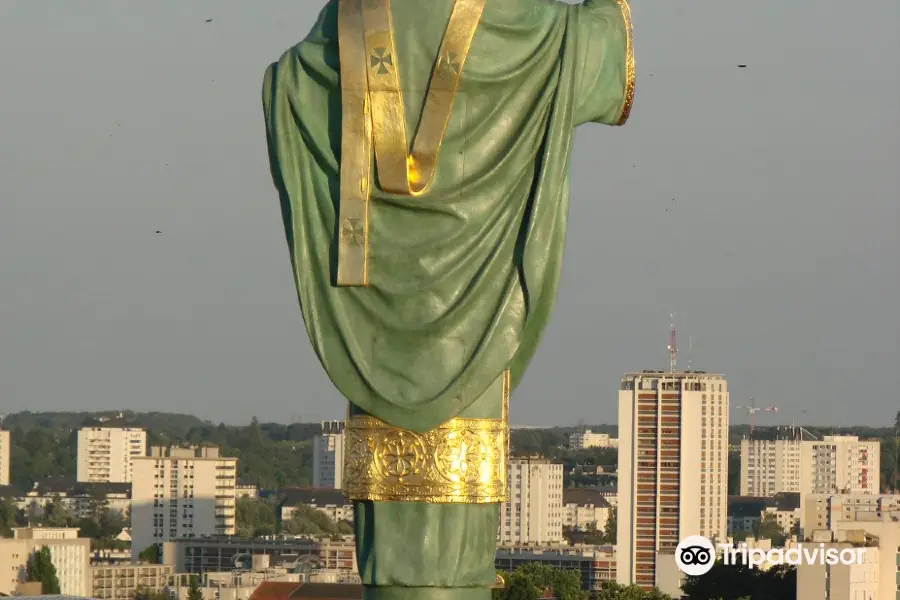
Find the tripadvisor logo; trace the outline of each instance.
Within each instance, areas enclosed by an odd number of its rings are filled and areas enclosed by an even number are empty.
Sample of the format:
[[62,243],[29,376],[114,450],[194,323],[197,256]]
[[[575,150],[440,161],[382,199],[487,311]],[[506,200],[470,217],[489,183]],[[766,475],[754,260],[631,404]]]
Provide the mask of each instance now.
[[678,568],[687,575],[694,576],[704,575],[711,570],[715,562],[716,556],[715,547],[710,540],[702,536],[690,536],[680,542],[675,551],[675,558]]
[[865,563],[866,548],[826,548],[824,544],[809,546],[801,543],[789,549],[774,548],[767,551],[759,548],[749,548],[745,545],[736,548],[729,544],[714,545],[710,540],[702,536],[690,536],[679,543],[675,553],[676,564],[681,571],[690,576],[704,575],[711,570],[715,562],[718,548],[721,552],[724,565],[743,564],[755,569],[765,564],[774,565],[787,564],[793,566],[806,565],[856,565]]

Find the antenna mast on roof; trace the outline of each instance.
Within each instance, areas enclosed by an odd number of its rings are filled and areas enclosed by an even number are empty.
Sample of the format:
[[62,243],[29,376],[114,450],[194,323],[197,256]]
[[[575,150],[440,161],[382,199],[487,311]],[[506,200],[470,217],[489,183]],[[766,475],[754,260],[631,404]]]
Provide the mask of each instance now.
[[672,373],[676,372],[677,368],[677,345],[676,328],[674,322],[674,313],[670,314],[671,322],[671,331],[669,344],[667,348],[669,352],[669,368]]

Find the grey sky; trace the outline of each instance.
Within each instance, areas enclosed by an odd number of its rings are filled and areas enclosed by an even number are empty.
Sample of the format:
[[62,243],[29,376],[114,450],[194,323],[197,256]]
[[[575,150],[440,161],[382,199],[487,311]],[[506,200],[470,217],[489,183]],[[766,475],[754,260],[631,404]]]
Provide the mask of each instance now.
[[[576,141],[567,261],[556,313],[538,355],[514,399],[512,421],[523,424],[615,422],[617,382],[624,371],[666,367],[669,313],[675,310],[684,365],[691,336],[693,367],[727,374],[734,403],[778,404],[784,422],[805,408],[819,424],[886,423],[900,407],[900,209],[900,2],[876,0],[857,6],[835,0],[653,2],[634,0],[638,81],[633,117],[624,129],[584,126]],[[263,68],[305,35],[325,0],[90,1],[2,0],[0,8],[0,389],[3,411],[123,408],[190,412],[217,421],[339,418],[345,409],[310,349],[297,304],[276,195],[269,179],[260,102]]]

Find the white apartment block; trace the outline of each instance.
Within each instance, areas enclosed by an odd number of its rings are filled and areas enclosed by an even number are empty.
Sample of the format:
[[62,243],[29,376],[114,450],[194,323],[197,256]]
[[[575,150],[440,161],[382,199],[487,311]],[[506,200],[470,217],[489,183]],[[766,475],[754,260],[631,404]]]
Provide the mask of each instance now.
[[146,430],[136,428],[93,427],[79,429],[77,437],[77,481],[97,483],[127,483],[133,480],[133,458],[146,456],[147,448]]
[[549,460],[536,458],[510,458],[508,465],[508,478],[510,501],[501,505],[501,520],[498,540],[499,544],[532,544],[557,543],[563,541],[563,464],[552,464]]
[[624,375],[619,392],[619,426],[617,532],[617,579],[619,583],[632,584],[648,589],[657,585],[657,561],[671,562],[659,555],[672,557],[680,540],[691,535],[702,535],[723,544],[727,539],[727,486],[729,409],[730,403],[727,382],[724,376],[697,371],[679,372],[645,371]]
[[880,490],[880,441],[861,441],[855,436],[824,436],[822,440],[801,442],[800,497],[810,494],[878,494]]
[[11,443],[10,432],[6,430],[0,430],[0,486],[6,486],[10,484],[10,467]]
[[618,444],[618,440],[608,434],[594,433],[589,430],[585,430],[587,431],[570,434],[569,439],[570,448],[574,450],[582,450],[592,448],[616,448]]
[[80,538],[78,528],[14,528],[14,538],[0,539],[0,595],[14,595],[19,584],[24,583],[27,563],[32,554],[45,546],[49,548],[53,564],[56,569],[62,595],[86,598],[92,597],[92,585],[90,568],[91,540],[87,538]]
[[[877,546],[867,547],[863,557],[863,564],[841,565],[800,564],[797,568],[797,598],[820,598],[830,600],[878,600],[879,551]],[[854,549],[854,545],[846,542],[830,542],[824,543],[823,549],[848,550]],[[814,547],[821,547],[817,543]],[[892,596],[888,600],[895,600]]]
[[740,496],[770,497],[782,492],[799,493],[801,473],[801,440],[750,440],[744,439],[741,443],[741,463]]
[[[800,565],[797,574],[797,598],[826,598],[830,600],[900,600],[900,510],[890,510],[891,506],[896,506],[893,499],[884,499],[881,504],[885,511],[842,509],[843,516],[852,517],[835,521],[827,529],[817,529],[808,535],[814,545],[821,543],[851,544],[858,548],[865,547],[864,564],[848,568],[837,565],[830,567]],[[857,500],[845,496],[843,500]]]
[[235,535],[235,493],[237,474],[237,459],[221,457],[217,447],[199,447],[178,448],[152,447],[149,456],[134,458],[134,478],[132,492],[132,556],[135,560],[138,554],[150,545],[177,538],[218,535]]
[[900,514],[900,494],[886,495],[864,494],[816,494],[807,497],[801,508],[800,521],[800,527],[803,535],[807,537],[817,530],[835,530],[839,523],[863,521],[869,521],[880,518],[882,514]]
[[344,431],[345,423],[336,421],[322,423],[322,434],[315,436],[313,443],[313,488],[342,489],[342,479],[344,458],[345,438]]
[[584,488],[568,488],[563,491],[563,526],[578,531],[588,531],[592,529],[600,532],[604,531],[611,514],[615,510],[598,491]]

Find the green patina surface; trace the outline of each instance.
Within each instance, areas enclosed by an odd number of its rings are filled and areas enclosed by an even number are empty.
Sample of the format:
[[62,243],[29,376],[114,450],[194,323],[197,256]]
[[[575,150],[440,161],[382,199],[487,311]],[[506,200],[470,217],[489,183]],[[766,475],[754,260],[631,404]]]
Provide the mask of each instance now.
[[[590,0],[579,6],[534,0],[489,0],[471,49],[432,187],[424,197],[406,197],[373,190],[370,210],[369,287],[340,289],[332,285],[336,247],[335,215],[339,198],[341,130],[340,73],[336,0],[329,1],[309,35],[266,70],[263,97],[272,173],[280,198],[301,308],[312,345],[334,384],[355,407],[398,427],[424,432],[464,412],[509,367],[516,387],[537,347],[550,316],[560,279],[569,204],[568,181],[574,126],[588,122],[615,124],[623,112],[626,81],[626,27],[616,0]],[[364,585],[375,586],[367,597],[397,600],[412,598],[447,599],[489,597],[499,509],[497,505],[424,505],[413,503],[363,503],[357,506],[358,550]],[[414,132],[433,64],[452,6],[452,0],[392,0],[392,10],[409,130]]]

